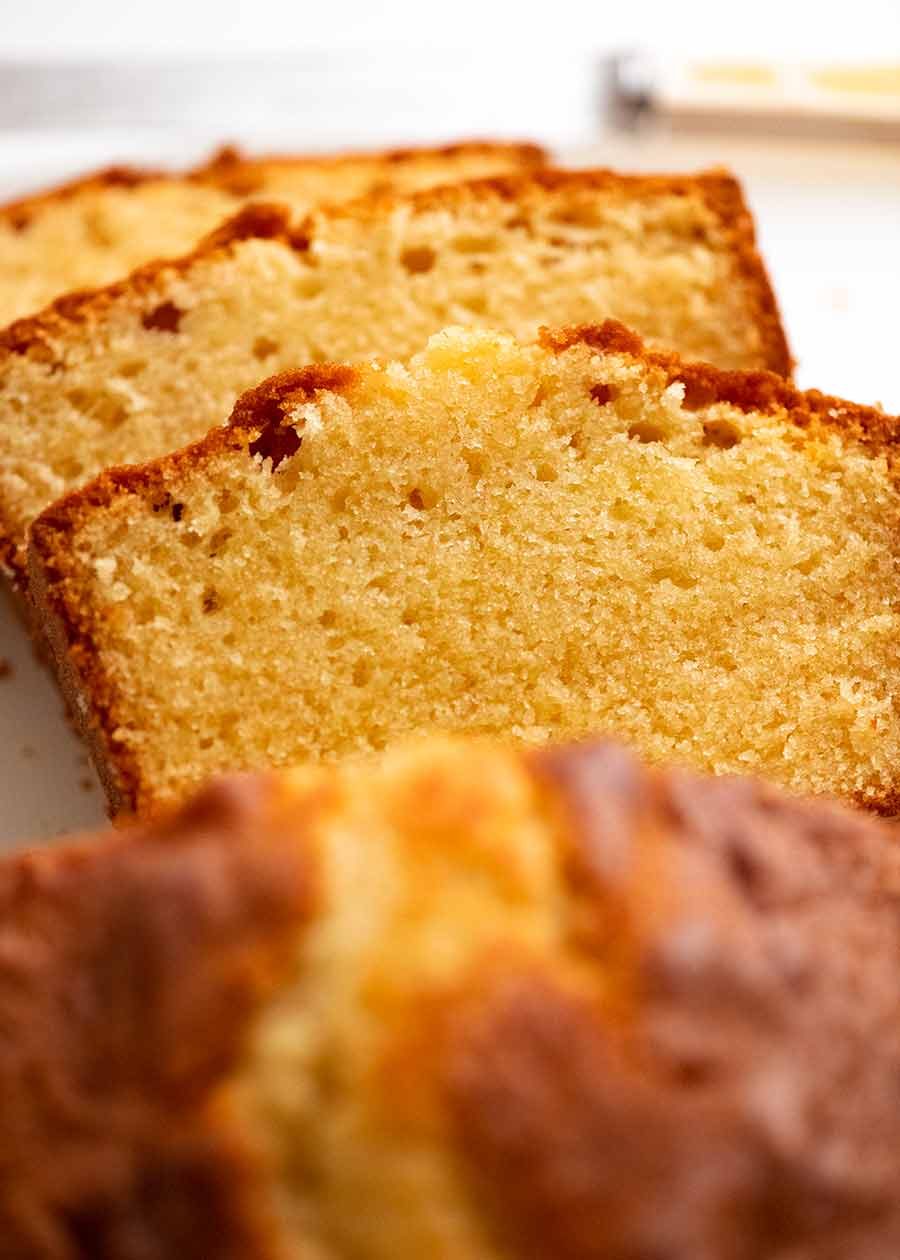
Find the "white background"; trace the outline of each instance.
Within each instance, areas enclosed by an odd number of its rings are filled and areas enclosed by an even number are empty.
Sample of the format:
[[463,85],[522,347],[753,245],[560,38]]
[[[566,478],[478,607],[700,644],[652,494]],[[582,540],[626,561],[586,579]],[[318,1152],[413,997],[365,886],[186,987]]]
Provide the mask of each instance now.
[[526,44],[572,51],[634,44],[664,51],[723,51],[743,56],[760,53],[775,57],[868,55],[895,60],[900,52],[900,9],[895,0],[858,0],[852,6],[791,0],[758,0],[750,5],[691,1],[628,3],[592,0],[492,3],[482,0],[458,0],[440,4],[409,0],[388,4],[370,0],[259,0],[247,4],[215,0],[158,0],[140,5],[124,0],[39,0],[35,3],[5,0],[0,5],[0,51],[57,56],[133,51],[141,55],[230,51],[239,53],[357,45],[375,49],[398,43],[431,47],[443,45],[465,49],[493,44],[499,57],[512,58]]

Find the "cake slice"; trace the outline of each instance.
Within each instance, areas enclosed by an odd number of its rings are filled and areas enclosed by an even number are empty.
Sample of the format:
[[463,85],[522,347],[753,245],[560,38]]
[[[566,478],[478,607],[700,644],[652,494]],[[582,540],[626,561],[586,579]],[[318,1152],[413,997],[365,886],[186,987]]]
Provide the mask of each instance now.
[[543,164],[544,154],[536,146],[500,143],[471,143],[444,147],[305,157],[249,157],[232,148],[224,149],[207,163],[182,175],[117,166],[0,207],[0,326],[37,311],[65,292],[114,282],[150,259],[181,255],[250,199],[282,198],[299,214],[321,202],[348,200],[378,189],[411,190],[449,181],[525,171]]
[[299,228],[279,210],[251,208],[191,257],[138,272],[125,283],[89,297],[66,300],[36,320],[24,321],[0,336],[0,560],[21,584],[28,524],[51,501],[111,465],[137,462],[168,453],[223,422],[239,393],[281,367],[316,361],[344,361],[378,355],[407,357],[446,324],[490,325],[530,338],[542,323],[569,323],[615,314],[651,338],[728,366],[790,368],[772,294],[753,244],[752,224],[736,183],[722,173],[692,178],[628,177],[602,172],[550,173],[461,185],[399,199],[382,196],[314,214]]
[[899,1071],[900,846],[887,824],[824,805],[803,805],[747,780],[714,780],[645,769],[616,745],[591,744],[524,755],[490,744],[434,743],[390,753],[370,764],[221,782],[166,821],[0,862],[0,1254],[11,1260],[283,1260],[284,1256],[334,1260],[636,1260],[637,1256],[697,1260],[893,1260],[900,1252],[900,1119],[895,1101]]
[[152,809],[216,772],[371,752],[406,734],[439,730],[505,733],[528,744],[600,730],[622,732],[654,760],[676,760],[717,772],[753,770],[806,793],[830,793],[888,813],[900,807],[900,624],[896,418],[814,393],[799,393],[773,374],[726,373],[644,349],[638,337],[610,321],[521,344],[499,333],[457,329],[438,334],[409,365],[315,366],[277,376],[241,398],[230,422],[194,446],[147,466],[109,472],[47,511],[32,530],[32,590],[75,709],[84,716],[114,808]]

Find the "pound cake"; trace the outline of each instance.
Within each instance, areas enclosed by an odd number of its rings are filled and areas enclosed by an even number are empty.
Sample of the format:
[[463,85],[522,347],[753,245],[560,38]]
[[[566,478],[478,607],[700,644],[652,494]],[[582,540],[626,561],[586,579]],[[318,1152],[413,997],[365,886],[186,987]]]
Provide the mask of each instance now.
[[283,198],[299,213],[320,202],[348,200],[382,187],[405,191],[449,181],[526,171],[542,164],[545,156],[537,146],[496,143],[469,143],[441,148],[301,157],[247,157],[231,147],[220,152],[211,161],[182,175],[116,166],[0,208],[0,327],[37,311],[62,294],[115,281],[150,259],[181,255],[251,198]]
[[24,321],[0,335],[0,562],[22,584],[27,526],[52,501],[110,465],[135,463],[166,454],[223,422],[239,394],[268,374],[299,363],[354,360],[377,354],[401,358],[420,350],[429,336],[449,324],[489,325],[530,338],[543,323],[564,324],[614,315],[653,339],[727,366],[790,368],[771,290],[753,243],[753,226],[736,183],[722,173],[693,178],[627,177],[604,172],[548,173],[450,187],[405,198],[384,196],[314,213],[300,228],[278,209],[252,207],[190,258],[138,272],[126,283],[85,298],[67,299],[36,320]]
[[376,750],[401,736],[435,730],[505,733],[529,743],[599,731],[620,731],[655,761],[675,760],[717,772],[756,771],[802,792],[832,794],[887,813],[900,807],[900,632],[897,419],[820,394],[798,392],[773,374],[726,373],[648,350],[621,324],[545,333],[531,345],[485,330],[447,329],[407,365],[313,366],[276,376],[240,399],[229,424],[182,452],[141,467],[111,471],[42,514],[32,530],[31,589],[75,711],[83,718],[114,808],[151,809],[223,769],[251,769]]
[[206,790],[179,814],[138,828],[0,862],[0,1255],[17,1260],[532,1260],[895,1260],[900,1251],[900,1002],[900,848],[888,824],[820,803],[801,804],[757,783],[645,769],[618,745],[595,743],[522,754],[486,743],[436,742],[394,751],[369,763],[226,781]]

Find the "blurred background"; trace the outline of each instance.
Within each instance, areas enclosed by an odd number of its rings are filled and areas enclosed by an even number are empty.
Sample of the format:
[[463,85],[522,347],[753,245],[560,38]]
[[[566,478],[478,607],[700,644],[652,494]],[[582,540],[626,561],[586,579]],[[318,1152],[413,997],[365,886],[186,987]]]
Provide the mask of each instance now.
[[440,5],[404,0],[255,1],[161,0],[139,5],[110,0],[39,0],[30,4],[0,0],[0,196],[6,197],[111,161],[186,164],[228,139],[255,149],[318,150],[483,136],[532,137],[552,147],[560,161],[638,169],[687,169],[719,163],[734,167],[748,186],[797,356],[801,382],[900,410],[892,320],[900,263],[900,9],[898,0],[860,0],[851,7],[760,0],[745,6],[698,3],[607,4],[576,0],[531,5],[462,0]]
[[[187,165],[226,140],[257,150],[311,151],[485,137],[529,137],[549,146],[560,163],[651,170],[730,166],[745,183],[798,365],[798,382],[900,412],[896,316],[900,286],[900,0],[858,0],[851,6],[760,0],[748,5],[562,0],[542,4],[352,0],[260,0],[241,4],[220,0],[160,0],[138,5],[115,0],[0,0],[0,200],[112,162]],[[0,780],[5,787],[0,841],[98,822],[103,810],[83,750],[61,719],[60,702],[46,672],[36,667],[24,633],[0,612],[0,656],[10,671],[0,697]]]

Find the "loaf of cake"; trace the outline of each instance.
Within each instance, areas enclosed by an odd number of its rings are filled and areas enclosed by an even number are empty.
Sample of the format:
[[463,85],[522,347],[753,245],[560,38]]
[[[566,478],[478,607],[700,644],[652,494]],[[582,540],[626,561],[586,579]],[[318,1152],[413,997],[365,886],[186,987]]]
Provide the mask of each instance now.
[[645,769],[619,746],[597,742],[524,754],[490,744],[432,741],[359,764],[224,781],[164,821],[0,862],[0,1254],[9,1260],[589,1260],[895,1260],[900,1251],[900,1129],[895,1097],[900,1070],[900,846],[889,824],[823,804],[801,804],[757,783]]
[[33,313],[64,293],[114,282],[150,259],[181,255],[251,198],[284,198],[296,212],[305,212],[315,203],[347,200],[383,188],[405,191],[456,180],[527,171],[543,164],[544,154],[536,146],[498,143],[470,143],[442,148],[302,157],[248,157],[231,148],[222,151],[209,162],[182,175],[117,166],[0,208],[0,326]]
[[887,813],[900,807],[900,604],[896,569],[900,531],[896,418],[819,394],[798,392],[772,373],[726,373],[645,349],[634,333],[612,323],[544,334],[531,345],[486,330],[446,329],[406,365],[314,366],[280,374],[241,398],[230,421],[193,446],[149,465],[109,472],[45,512],[31,530],[31,589],[75,711],[82,715],[115,809],[153,809],[221,770],[252,769],[375,751],[401,736],[438,730],[506,733],[528,744],[599,731],[622,732],[655,762],[673,760],[716,772],[756,771],[804,793],[829,793]]
[[84,298],[67,299],[37,319],[21,322],[0,336],[0,563],[21,584],[27,526],[46,505],[110,465],[135,463],[168,453],[223,422],[239,393],[279,369],[305,363],[412,354],[446,324],[490,325],[530,338],[543,323],[562,324],[614,314],[651,338],[726,366],[788,368],[790,363],[771,291],[753,243],[752,223],[736,183],[721,173],[693,178],[625,177],[603,172],[551,173],[455,186],[404,198],[382,196],[314,214],[299,228],[281,210],[250,208],[190,258],[138,271],[128,282]]

